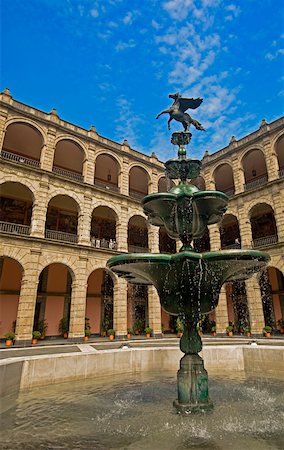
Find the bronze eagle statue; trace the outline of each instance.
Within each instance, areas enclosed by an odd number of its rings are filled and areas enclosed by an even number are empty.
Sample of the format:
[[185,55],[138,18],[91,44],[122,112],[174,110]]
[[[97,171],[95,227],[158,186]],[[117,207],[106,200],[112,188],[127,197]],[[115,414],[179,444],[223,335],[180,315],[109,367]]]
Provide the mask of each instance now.
[[184,131],[187,132],[192,123],[196,129],[200,130],[205,131],[201,123],[194,119],[187,113],[185,111],[190,108],[190,109],[194,109],[198,108],[203,101],[203,98],[195,98],[197,99],[189,98],[182,98],[182,94],[176,93],[174,94],[169,94],[169,98],[175,99],[171,107],[163,111],[157,115],[156,119],[158,119],[162,114],[169,113],[170,116],[168,122],[168,128],[170,131],[170,122],[174,119],[177,121],[181,122],[184,127]]

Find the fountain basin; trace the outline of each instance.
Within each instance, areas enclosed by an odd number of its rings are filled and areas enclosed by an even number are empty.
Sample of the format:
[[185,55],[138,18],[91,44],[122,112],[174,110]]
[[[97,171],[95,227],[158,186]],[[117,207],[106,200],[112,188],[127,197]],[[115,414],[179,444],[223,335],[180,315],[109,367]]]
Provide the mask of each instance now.
[[158,292],[163,309],[168,313],[175,315],[199,313],[208,313],[217,306],[220,290],[223,284],[228,281],[245,280],[266,265],[270,259],[267,253],[254,250],[227,250],[227,251],[200,253],[185,251],[173,255],[163,254],[129,254],[112,257],[106,265],[117,274],[132,283],[154,285]]

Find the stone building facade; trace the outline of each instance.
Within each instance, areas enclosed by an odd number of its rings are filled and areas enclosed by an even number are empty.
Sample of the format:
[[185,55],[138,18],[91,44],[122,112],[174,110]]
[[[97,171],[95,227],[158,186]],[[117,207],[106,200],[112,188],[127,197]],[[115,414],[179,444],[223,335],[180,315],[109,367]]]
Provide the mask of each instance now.
[[[7,88],[0,96],[1,198],[0,232],[1,236],[0,325],[0,339],[8,331],[14,328],[18,343],[30,342],[33,329],[37,329],[40,321],[47,323],[47,336],[53,337],[59,335],[58,324],[63,317],[68,321],[68,340],[83,338],[87,317],[94,335],[102,334],[106,328],[115,328],[117,338],[125,336],[129,327],[141,332],[148,324],[156,336],[161,335],[161,324],[170,329],[170,318],[161,311],[158,297],[154,288],[132,287],[106,269],[106,262],[111,256],[125,252],[176,252],[176,245],[163,230],[148,224],[140,204],[141,198],[149,193],[170,189],[169,183],[164,176],[163,165],[153,153],[150,157],[130,148],[126,140],[121,145],[99,135],[93,126],[88,131],[60,119],[55,109],[46,113],[14,100]],[[211,155],[204,154],[201,176],[195,182],[201,188],[223,190],[230,198],[228,210],[221,225],[210,226],[208,236],[195,244],[197,251],[216,250],[236,247],[261,249],[269,252],[272,261],[264,274],[236,286],[229,284],[223,287],[215,317],[218,332],[222,333],[230,321],[234,322],[237,332],[248,322],[253,333],[260,333],[265,323],[277,328],[277,322],[284,314],[284,117],[270,124],[263,122],[258,130],[238,141],[234,137],[227,147]]]

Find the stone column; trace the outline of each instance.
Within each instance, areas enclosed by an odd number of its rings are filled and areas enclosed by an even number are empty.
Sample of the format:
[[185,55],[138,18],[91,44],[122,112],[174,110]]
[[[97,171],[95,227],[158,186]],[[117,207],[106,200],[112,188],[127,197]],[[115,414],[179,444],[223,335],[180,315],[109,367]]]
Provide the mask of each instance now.
[[47,140],[46,145],[43,146],[41,153],[41,158],[40,165],[41,169],[43,169],[51,172],[52,171],[54,158],[55,148],[56,128],[52,127],[50,127],[47,132]]
[[252,235],[251,224],[244,207],[239,204],[238,207],[238,216],[239,226],[241,241],[241,247],[244,249],[248,249],[252,247]]
[[24,275],[22,279],[17,315],[16,324],[16,339],[17,343],[25,345],[26,344],[31,343],[34,319],[35,307],[36,303],[38,282],[39,280],[38,263],[41,252],[40,248],[35,247],[30,250],[30,254],[28,262],[26,266]]
[[116,224],[116,241],[118,245],[118,251],[123,252],[128,252],[128,207],[126,206],[121,206],[121,213],[119,218]]
[[129,162],[128,158],[124,157],[123,160],[122,169],[121,173],[119,177],[119,181],[120,193],[124,195],[129,195]]
[[5,128],[5,124],[8,116],[8,112],[6,109],[2,108],[0,108],[0,151],[2,152],[5,136],[6,132]]
[[219,251],[221,248],[221,243],[219,226],[216,224],[212,225],[211,225],[208,227],[210,239],[210,250],[213,251]]
[[126,337],[127,333],[127,281],[119,277],[114,284],[113,307],[113,323],[114,329],[116,333],[116,337],[119,339]]
[[88,158],[85,163],[84,172],[84,179],[85,183],[87,183],[91,185],[94,185],[95,167],[95,154],[96,146],[92,143],[90,143],[88,149]]
[[153,330],[152,335],[155,337],[161,337],[161,307],[158,293],[154,286],[148,286],[148,315],[149,325],[152,329]]
[[250,320],[251,334],[261,334],[263,329],[265,325],[264,318],[260,288],[258,280],[257,275],[254,275],[253,277],[245,282],[246,286],[246,290]]
[[148,236],[149,248],[151,253],[159,253],[159,227],[157,227],[153,225],[149,225],[148,232]]
[[85,321],[86,301],[87,284],[86,275],[86,268],[88,260],[87,256],[83,255],[79,255],[79,261],[78,268],[76,272],[76,278],[72,284],[72,289],[70,311],[70,318],[68,338],[73,339],[84,338]]
[[226,332],[226,328],[228,325],[228,317],[227,302],[226,289],[225,284],[221,289],[221,291],[219,295],[219,300],[218,305],[215,311],[216,313],[216,325],[217,333],[224,333]]
[[238,160],[237,156],[235,156],[232,161],[233,171],[233,175],[235,190],[235,194],[238,194],[244,191],[244,177],[242,168],[240,168],[238,164]]
[[275,180],[279,178],[278,173],[279,168],[277,154],[273,148],[272,149],[270,138],[268,137],[263,140],[263,145],[268,177],[268,182]]
[[35,200],[33,204],[32,212],[31,225],[31,236],[42,238],[44,238],[45,234],[45,226],[47,210],[47,201],[46,201],[49,189],[48,178],[46,175],[42,179],[39,184],[40,189],[36,196]]
[[90,192],[86,192],[84,196],[84,204],[82,205],[82,209],[78,222],[78,243],[82,245],[86,245],[90,246],[91,244],[90,239],[91,217],[91,207],[92,197]]
[[156,170],[152,170],[152,173],[151,178],[148,184],[148,193],[150,194],[159,192],[158,191],[158,175]]
[[277,229],[278,241],[283,243],[284,239],[284,191],[282,197],[281,194],[280,185],[275,184],[272,188],[273,192],[274,208],[274,215]]

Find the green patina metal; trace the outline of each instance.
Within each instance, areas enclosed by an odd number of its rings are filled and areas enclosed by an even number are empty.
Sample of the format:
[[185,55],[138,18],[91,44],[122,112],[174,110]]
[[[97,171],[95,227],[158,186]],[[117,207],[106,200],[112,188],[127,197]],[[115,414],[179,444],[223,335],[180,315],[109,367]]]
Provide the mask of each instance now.
[[155,286],[159,294],[161,306],[167,313],[178,316],[183,321],[184,331],[180,343],[181,350],[185,355],[181,360],[177,378],[178,390],[178,399],[173,403],[180,415],[211,410],[213,406],[208,394],[208,376],[201,357],[197,354],[202,350],[202,342],[197,330],[197,325],[202,314],[207,314],[217,306],[220,291],[223,284],[229,281],[244,280],[263,269],[270,259],[269,255],[263,252],[252,250],[230,250],[215,252],[195,253],[191,244],[192,240],[202,237],[210,224],[219,223],[227,208],[228,198],[224,193],[216,191],[201,191],[195,186],[186,181],[198,177],[202,163],[195,159],[186,158],[185,146],[190,142],[191,134],[187,131],[191,122],[198,129],[203,129],[200,123],[184,113],[186,107],[198,107],[203,99],[182,99],[180,94],[174,94],[175,104],[167,111],[170,115],[170,120],[174,119],[183,123],[185,131],[173,133],[172,143],[179,145],[178,158],[165,162],[165,171],[169,178],[179,179],[180,183],[168,192],[147,195],[142,201],[142,206],[152,225],[164,226],[170,238],[182,240],[183,245],[179,253],[173,255],[163,254],[129,254],[112,257],[106,265],[119,276],[123,277],[131,283],[151,285]]

